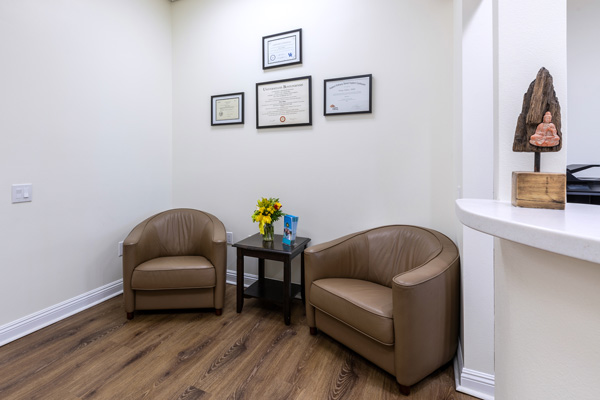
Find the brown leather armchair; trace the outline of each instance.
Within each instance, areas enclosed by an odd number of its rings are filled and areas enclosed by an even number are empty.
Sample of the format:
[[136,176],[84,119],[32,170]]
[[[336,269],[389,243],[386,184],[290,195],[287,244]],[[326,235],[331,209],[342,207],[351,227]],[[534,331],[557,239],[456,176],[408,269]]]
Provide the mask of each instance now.
[[132,319],[134,310],[197,308],[215,308],[216,315],[221,315],[225,296],[226,264],[226,231],[221,221],[209,213],[191,209],[173,209],[155,215],[142,222],[133,229],[123,242],[123,288],[125,309],[128,319]]
[[305,251],[306,307],[307,322],[313,335],[319,329],[396,377],[401,393],[409,395],[411,386],[451,360],[454,356],[457,348],[459,329],[460,268],[458,249],[449,238],[433,230],[412,226],[395,225],[382,227],[351,234],[329,242],[310,247]]

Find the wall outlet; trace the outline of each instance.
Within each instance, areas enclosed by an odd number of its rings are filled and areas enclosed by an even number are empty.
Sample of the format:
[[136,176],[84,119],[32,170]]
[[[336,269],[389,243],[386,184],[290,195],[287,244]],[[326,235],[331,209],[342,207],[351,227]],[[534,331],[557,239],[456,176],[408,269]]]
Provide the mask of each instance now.
[[233,232],[226,232],[227,244],[233,244]]
[[120,241],[118,244],[118,257],[122,257],[123,253],[123,241]]
[[12,203],[31,202],[32,200],[32,184],[13,184],[11,188],[12,196]]

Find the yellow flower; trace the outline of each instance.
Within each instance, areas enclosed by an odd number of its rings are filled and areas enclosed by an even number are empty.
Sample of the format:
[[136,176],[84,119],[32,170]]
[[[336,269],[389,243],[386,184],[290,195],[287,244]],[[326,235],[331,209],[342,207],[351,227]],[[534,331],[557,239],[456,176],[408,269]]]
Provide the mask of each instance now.
[[255,210],[252,214],[252,220],[259,223],[259,229],[262,235],[265,231],[264,225],[268,224],[273,224],[286,214],[281,212],[282,206],[278,198],[267,198],[263,197],[257,201]]

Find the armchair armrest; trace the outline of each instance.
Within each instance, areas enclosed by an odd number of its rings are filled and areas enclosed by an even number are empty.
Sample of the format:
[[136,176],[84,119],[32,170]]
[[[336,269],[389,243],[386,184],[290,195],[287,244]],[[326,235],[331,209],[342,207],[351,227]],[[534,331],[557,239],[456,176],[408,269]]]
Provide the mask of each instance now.
[[225,291],[227,262],[227,251],[226,230],[223,223],[217,218],[211,214],[207,213],[203,213],[212,221],[212,234],[210,237],[210,245],[203,249],[204,255],[213,265],[215,267],[216,279],[216,283],[214,296],[215,306],[216,309],[222,309],[224,305],[223,300]]
[[205,212],[202,213],[207,216],[211,222],[211,227],[210,234],[203,238],[202,255],[208,259],[215,266],[226,268],[226,259],[222,257],[226,254],[226,230],[223,223],[213,215]]
[[310,247],[304,251],[305,263],[305,285],[306,315],[307,323],[311,328],[315,328],[315,311],[310,300],[310,290],[313,281],[326,278],[341,278],[364,279],[368,276],[368,243],[362,232],[357,232],[334,240]]
[[[149,240],[150,238],[148,234],[144,235],[144,232],[148,223],[152,217],[150,217],[137,225],[128,235],[123,242],[123,267],[124,279],[131,276],[136,266],[146,261],[158,256],[158,240]],[[141,240],[143,236],[145,240]]]
[[158,254],[157,250],[160,246],[152,246],[141,240],[145,229],[152,216],[137,225],[128,235],[123,242],[123,257],[122,261],[123,273],[123,293],[126,312],[133,312],[134,308],[134,297],[131,288],[131,280],[134,269],[142,263],[153,258]]
[[305,261],[306,281],[307,285],[312,281],[325,278],[346,278],[365,279],[368,271],[368,242],[362,236],[363,232],[357,232],[334,240],[309,247],[304,251]]
[[438,232],[431,231],[442,243],[442,251],[422,265],[394,277],[392,282],[396,376],[404,376],[407,380],[399,383],[406,386],[410,386],[425,377],[441,364],[450,360],[455,354],[458,342],[460,303],[460,266],[458,250],[452,241]]

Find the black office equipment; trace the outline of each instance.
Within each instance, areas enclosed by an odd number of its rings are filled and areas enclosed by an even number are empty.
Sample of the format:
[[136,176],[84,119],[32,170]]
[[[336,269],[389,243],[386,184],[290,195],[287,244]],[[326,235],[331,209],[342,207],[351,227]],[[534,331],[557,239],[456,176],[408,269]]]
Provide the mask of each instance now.
[[567,203],[578,203],[600,205],[600,168],[599,168],[597,177],[579,177],[575,176],[576,173],[593,168],[600,167],[600,165],[586,164],[571,164],[567,166]]

